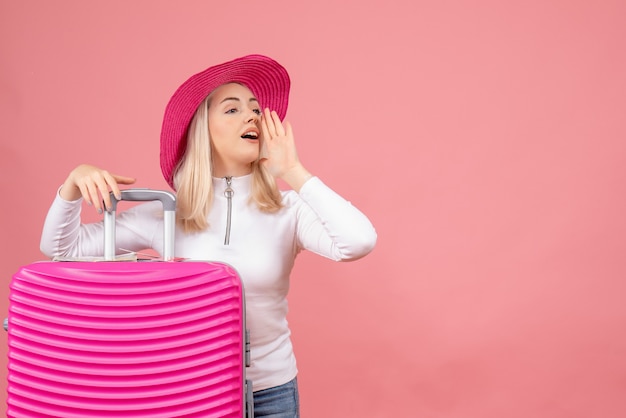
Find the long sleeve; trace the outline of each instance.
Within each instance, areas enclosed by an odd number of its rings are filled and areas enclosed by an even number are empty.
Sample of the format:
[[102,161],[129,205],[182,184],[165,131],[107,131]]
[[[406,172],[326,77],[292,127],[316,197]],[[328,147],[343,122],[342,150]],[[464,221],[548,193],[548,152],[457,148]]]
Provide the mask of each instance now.
[[[40,248],[43,254],[51,258],[58,256],[67,257],[100,256],[104,255],[104,228],[102,222],[81,224],[81,217],[82,199],[74,201],[65,201],[57,194],[47,214],[41,235]],[[161,235],[154,233],[162,227],[162,218],[159,214],[158,207],[154,206],[153,202],[136,206],[117,215],[116,226],[116,243],[118,249],[136,251],[147,248],[160,248],[162,242]],[[118,254],[124,250],[117,250]]]
[[377,240],[377,234],[371,222],[363,213],[342,197],[327,186],[318,177],[313,177],[304,184],[300,190],[299,196],[301,201],[297,208],[297,238],[300,246],[305,249],[337,261],[350,261],[358,259],[366,255],[373,250]]

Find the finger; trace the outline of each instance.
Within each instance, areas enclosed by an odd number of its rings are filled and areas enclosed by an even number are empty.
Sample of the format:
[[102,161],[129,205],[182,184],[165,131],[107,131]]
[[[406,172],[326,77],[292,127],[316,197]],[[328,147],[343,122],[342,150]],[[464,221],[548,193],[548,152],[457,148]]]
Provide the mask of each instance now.
[[276,136],[276,131],[272,117],[269,108],[265,108],[264,111],[264,115],[263,120],[266,126],[268,133],[268,138],[270,138],[274,136]]
[[92,206],[93,204],[91,197],[88,190],[85,185],[81,183],[82,184],[77,184],[77,188],[78,187],[83,198],[87,203],[88,205]]
[[118,184],[131,184],[135,183],[136,179],[135,178],[117,175],[112,175],[112,176]]
[[278,115],[275,111],[271,111],[271,116],[275,126],[275,130],[277,134],[277,136],[284,136],[285,134],[285,130],[280,119]]
[[108,184],[110,188],[117,200],[121,200],[121,192],[118,185],[121,184],[131,184],[135,182],[135,178],[111,174],[107,172],[103,173],[105,180]]
[[85,186],[87,193],[85,197],[88,201],[90,201],[99,214],[103,211],[99,194],[95,183],[90,181]]
[[114,175],[113,176],[113,177],[116,183],[113,189],[113,186],[112,189],[117,200],[121,200],[121,191],[118,186],[120,184],[129,185],[135,183],[136,179],[134,178],[124,176]]
[[262,134],[262,141],[268,141],[271,139],[270,134],[269,128],[267,124],[268,119],[269,118],[266,117],[262,118],[261,128]]
[[112,208],[111,198],[109,192],[109,185],[112,184],[108,182],[109,177],[111,179],[113,184],[115,184],[115,182],[107,171],[103,171],[95,180],[97,188],[99,192],[104,203],[104,209],[109,210]]
[[290,138],[293,139],[293,130],[291,125],[289,121],[285,122],[285,135]]
[[[111,193],[112,191],[114,195],[117,200],[121,200],[121,192],[118,186],[115,176],[112,175],[107,172],[105,172],[104,174],[103,172],[104,180],[108,185],[108,190],[110,187]],[[110,195],[111,194],[107,193],[107,197],[109,197],[109,204],[110,202]],[[108,204],[107,209],[109,209],[112,207]]]

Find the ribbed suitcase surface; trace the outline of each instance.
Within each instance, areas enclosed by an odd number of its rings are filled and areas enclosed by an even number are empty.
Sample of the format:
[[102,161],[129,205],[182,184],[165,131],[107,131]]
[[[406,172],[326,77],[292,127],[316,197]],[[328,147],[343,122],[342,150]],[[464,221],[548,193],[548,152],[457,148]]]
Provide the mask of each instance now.
[[10,288],[8,340],[8,417],[102,418],[107,417],[149,418],[200,417],[242,417],[244,406],[244,333],[243,292],[239,278],[233,268],[220,263],[190,262],[40,262],[23,267],[14,275]]

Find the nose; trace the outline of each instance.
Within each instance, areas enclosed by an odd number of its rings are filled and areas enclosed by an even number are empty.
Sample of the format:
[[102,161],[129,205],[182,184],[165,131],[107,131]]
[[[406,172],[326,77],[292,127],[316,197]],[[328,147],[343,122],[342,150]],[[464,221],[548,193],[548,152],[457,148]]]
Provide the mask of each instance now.
[[247,123],[251,123],[252,122],[257,123],[260,119],[260,115],[253,111],[250,111],[250,114],[246,121]]

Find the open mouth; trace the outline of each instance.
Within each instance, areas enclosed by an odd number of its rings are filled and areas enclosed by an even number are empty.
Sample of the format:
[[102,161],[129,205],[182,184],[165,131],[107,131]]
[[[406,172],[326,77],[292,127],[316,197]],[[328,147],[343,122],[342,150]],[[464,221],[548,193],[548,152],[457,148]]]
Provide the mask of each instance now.
[[252,140],[257,140],[259,136],[258,132],[251,130],[253,131],[248,131],[244,133],[241,137],[242,138]]

